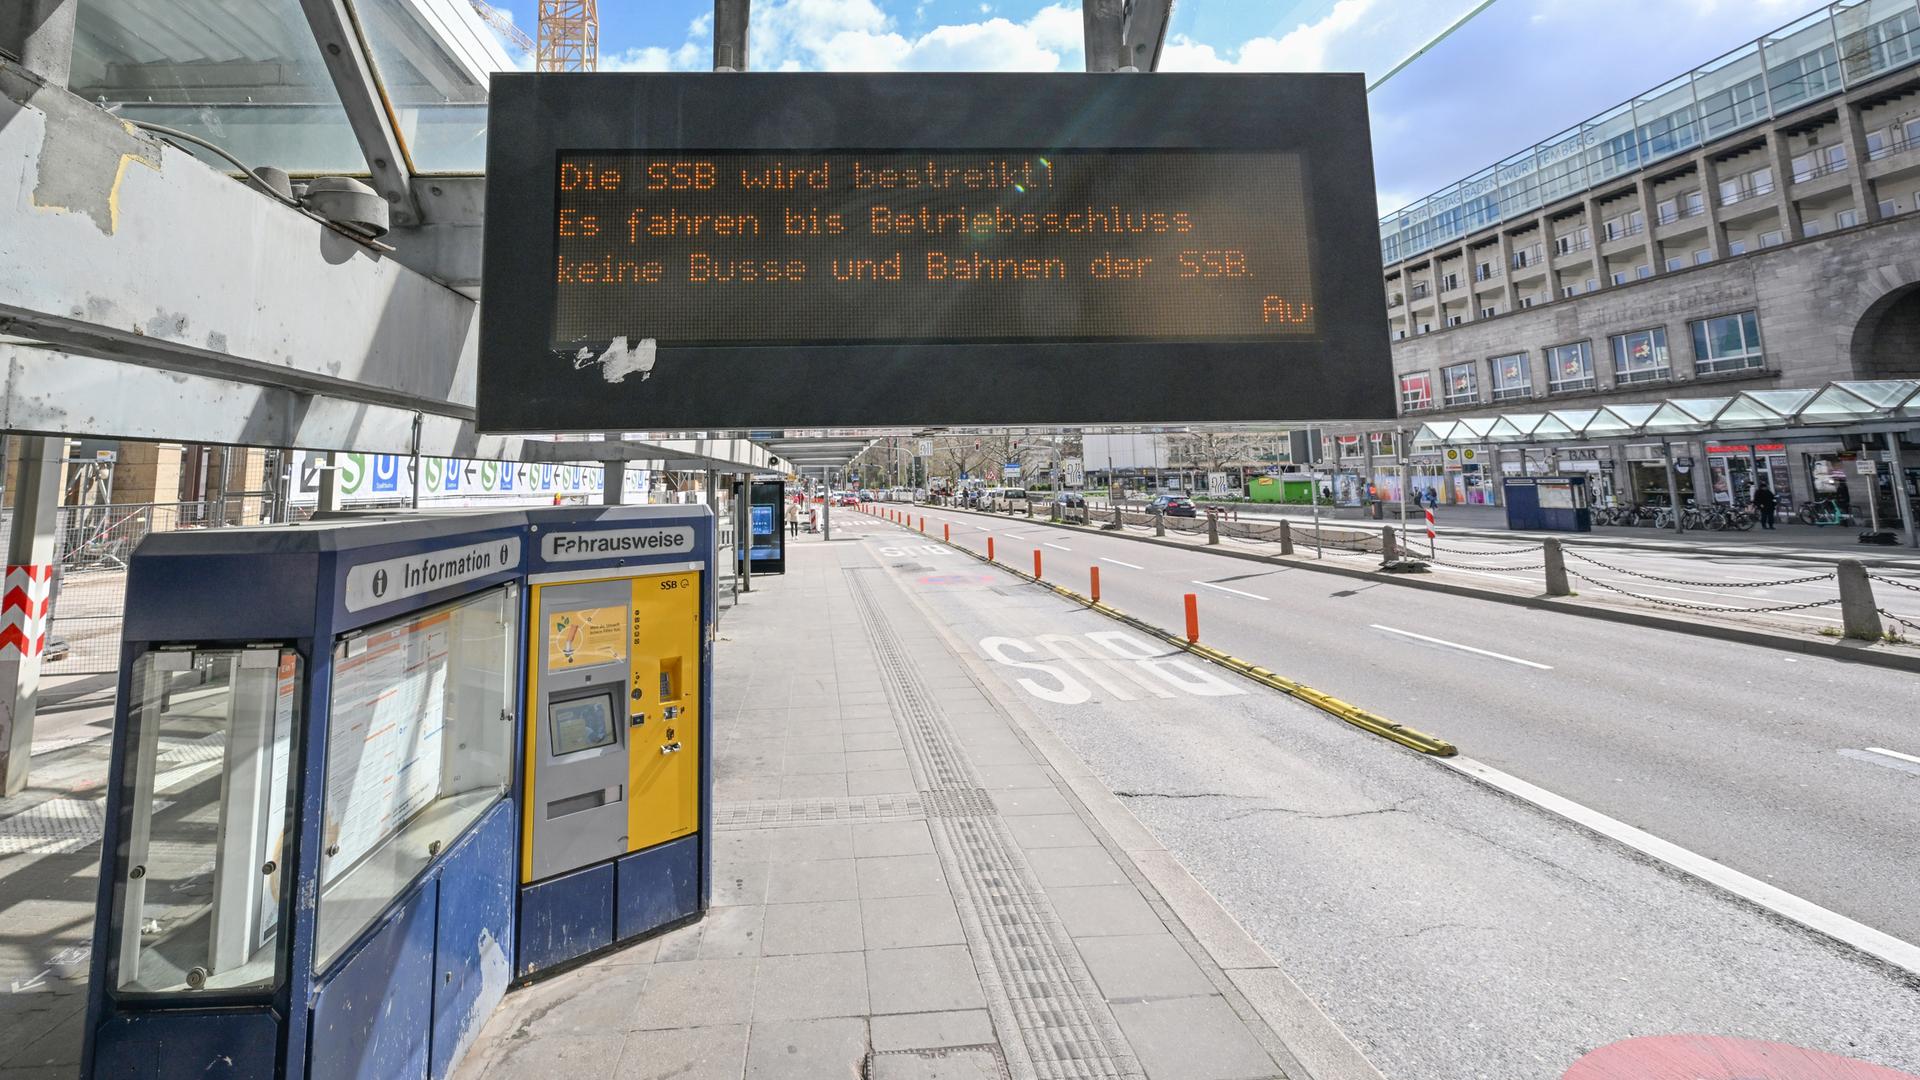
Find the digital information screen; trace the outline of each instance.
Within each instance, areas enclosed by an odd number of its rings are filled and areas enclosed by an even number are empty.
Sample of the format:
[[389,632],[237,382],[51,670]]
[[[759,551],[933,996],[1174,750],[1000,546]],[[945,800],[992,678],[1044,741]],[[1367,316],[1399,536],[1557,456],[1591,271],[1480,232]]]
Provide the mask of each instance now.
[[1394,402],[1364,80],[1354,75],[499,73],[491,82],[476,425],[484,432],[537,432],[1115,424],[1392,418]]
[[562,756],[611,745],[616,741],[611,698],[605,694],[567,701],[550,703],[549,710],[554,756]]
[[1176,151],[1010,150],[997,152],[561,154],[556,177],[553,342],[556,349],[625,337],[667,345],[1252,339],[1315,335],[1310,229],[1299,155]]

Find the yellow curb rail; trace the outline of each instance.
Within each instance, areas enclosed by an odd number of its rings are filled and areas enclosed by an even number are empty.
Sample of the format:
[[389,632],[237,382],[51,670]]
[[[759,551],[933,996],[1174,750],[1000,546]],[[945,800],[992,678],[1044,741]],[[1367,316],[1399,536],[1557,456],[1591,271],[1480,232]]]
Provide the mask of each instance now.
[[1451,742],[1370,712],[1258,665],[1180,636],[1071,589],[1035,577],[959,545],[947,545],[1023,580],[1044,586],[1056,594],[1287,695],[1372,734],[1426,754],[1449,758],[1459,752]]

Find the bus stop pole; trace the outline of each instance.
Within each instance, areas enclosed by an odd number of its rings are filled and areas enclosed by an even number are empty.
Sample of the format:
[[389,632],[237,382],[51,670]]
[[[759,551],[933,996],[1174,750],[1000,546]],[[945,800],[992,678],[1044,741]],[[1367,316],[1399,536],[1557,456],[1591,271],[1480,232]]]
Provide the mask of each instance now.
[[743,472],[740,476],[740,493],[735,507],[736,535],[740,541],[738,545],[740,586],[742,592],[751,592],[751,538],[751,474]]
[[1888,449],[1892,474],[1892,488],[1896,504],[1899,510],[1908,547],[1920,547],[1920,537],[1916,537],[1916,528],[1912,503],[1907,496],[1905,470],[1899,434],[1893,431],[1883,433]]

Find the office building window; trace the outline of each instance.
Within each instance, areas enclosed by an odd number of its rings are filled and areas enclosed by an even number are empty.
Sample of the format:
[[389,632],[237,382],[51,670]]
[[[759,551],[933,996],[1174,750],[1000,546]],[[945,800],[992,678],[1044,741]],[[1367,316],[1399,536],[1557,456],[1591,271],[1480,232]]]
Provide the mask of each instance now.
[[1445,324],[1449,327],[1456,327],[1462,324],[1463,320],[1463,316],[1459,315],[1449,315]]
[[1472,363],[1463,363],[1442,369],[1444,393],[1444,403],[1449,406],[1474,404],[1478,402],[1478,386],[1476,365]]
[[1459,275],[1456,271],[1455,273],[1449,273],[1445,275],[1442,288],[1445,290],[1452,290],[1458,288],[1460,283]]
[[1783,232],[1778,230],[1773,230],[1760,234],[1759,247],[1763,249],[1782,244],[1784,240]]
[[1650,266],[1646,265],[1642,265],[1635,268],[1635,278],[1638,280],[1643,280],[1654,276]]
[[1690,323],[1694,345],[1696,373],[1703,375],[1765,366],[1755,311],[1739,313],[1697,321]]
[[1529,357],[1525,352],[1489,359],[1489,369],[1491,373],[1492,400],[1496,402],[1528,398],[1532,395]]
[[1594,389],[1597,384],[1593,368],[1590,341],[1581,341],[1548,348],[1546,352],[1546,361],[1549,372],[1549,392],[1560,393]]
[[1824,231],[1824,227],[1818,219],[1804,219],[1802,225],[1803,236],[1808,237],[1818,236]]
[[1843,170],[1848,166],[1845,146],[1833,145],[1816,149],[1792,159],[1793,177],[1796,182],[1806,181]]
[[1404,340],[1407,336],[1407,331],[1404,329],[1400,329],[1396,331],[1396,340]]
[[1612,273],[1611,280],[1613,285],[1618,286],[1626,284],[1629,279],[1627,272],[1622,271]]
[[1746,242],[1743,240],[1730,240],[1728,244],[1728,252],[1730,256],[1743,255],[1746,251]]
[[1896,200],[1881,200],[1878,204],[1878,208],[1881,218],[1889,218],[1897,215],[1898,211]]
[[1491,318],[1498,314],[1498,308],[1495,306],[1490,306],[1481,309],[1481,318]]
[[1611,337],[1616,385],[1665,379],[1670,375],[1669,353],[1664,328],[1654,328]]
[[1677,200],[1670,198],[1659,202],[1656,207],[1657,218],[1660,224],[1672,223],[1680,218]]
[[1520,298],[1520,307],[1524,309],[1528,309],[1535,306],[1537,297],[1532,296],[1528,296]]
[[1858,212],[1852,208],[1837,212],[1835,220],[1836,228],[1843,229],[1849,228],[1858,224]]
[[1687,264],[1685,257],[1676,256],[1670,257],[1665,261],[1665,267],[1668,272],[1673,272],[1683,269]]
[[1433,407],[1432,381],[1430,373],[1423,373],[1401,376],[1400,381],[1401,404],[1403,413],[1409,413],[1428,410]]
[[1700,249],[1695,252],[1693,257],[1695,265],[1703,265],[1711,262],[1713,258],[1713,254],[1711,249]]
[[1563,298],[1571,298],[1577,296],[1581,293],[1581,286],[1577,283],[1570,283],[1562,287],[1562,292]]
[[1556,237],[1556,250],[1561,254],[1570,254],[1574,249],[1574,239],[1571,235]]
[[1586,290],[1587,292],[1597,291],[1599,286],[1595,279],[1588,279],[1585,284]]

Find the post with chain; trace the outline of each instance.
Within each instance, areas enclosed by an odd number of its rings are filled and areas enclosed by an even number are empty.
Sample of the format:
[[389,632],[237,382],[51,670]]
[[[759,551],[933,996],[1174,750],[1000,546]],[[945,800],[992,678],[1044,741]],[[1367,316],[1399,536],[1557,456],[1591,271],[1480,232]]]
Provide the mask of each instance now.
[[1294,549],[1290,522],[1283,519],[1280,523],[1280,555],[1287,556],[1294,554]]
[[1165,529],[1164,516],[1163,512],[1156,511],[1154,518],[1155,537],[1165,537]]
[[1207,541],[1208,545],[1216,545],[1220,544],[1218,521],[1218,514],[1210,509],[1208,514]]
[[1853,559],[1843,559],[1836,563],[1844,633],[1847,638],[1876,641],[1882,637],[1882,626],[1867,573],[1862,563]]
[[1572,595],[1560,539],[1550,537],[1543,540],[1546,595],[1554,597],[1563,597]]
[[1398,558],[1398,548],[1395,528],[1391,525],[1382,527],[1382,565],[1394,563]]

